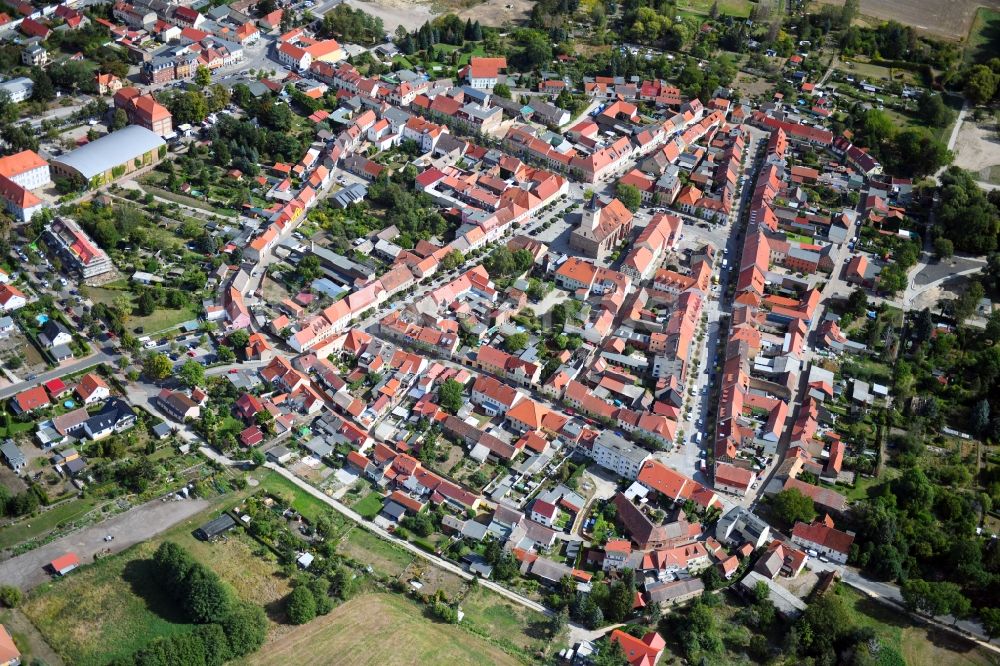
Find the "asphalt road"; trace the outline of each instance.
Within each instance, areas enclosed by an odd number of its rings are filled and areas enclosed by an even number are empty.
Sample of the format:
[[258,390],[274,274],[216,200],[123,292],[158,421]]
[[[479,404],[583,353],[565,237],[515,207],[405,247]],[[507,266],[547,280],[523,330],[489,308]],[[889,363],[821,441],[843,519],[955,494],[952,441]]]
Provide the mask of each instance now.
[[119,355],[115,354],[109,354],[103,351],[99,351],[89,357],[60,366],[53,370],[36,375],[33,379],[20,382],[0,389],[0,400],[8,398],[24,390],[53,379],[78,372],[103,363],[114,364]]
[[[209,502],[198,499],[185,500],[154,500],[93,526],[80,530],[16,557],[0,563],[0,581],[27,591],[52,577],[45,567],[54,559],[69,552],[76,552],[82,565],[92,562],[94,554],[109,550],[113,553],[119,552],[135,544],[149,539],[178,523],[208,508]],[[115,538],[109,542],[103,541],[108,534]]]

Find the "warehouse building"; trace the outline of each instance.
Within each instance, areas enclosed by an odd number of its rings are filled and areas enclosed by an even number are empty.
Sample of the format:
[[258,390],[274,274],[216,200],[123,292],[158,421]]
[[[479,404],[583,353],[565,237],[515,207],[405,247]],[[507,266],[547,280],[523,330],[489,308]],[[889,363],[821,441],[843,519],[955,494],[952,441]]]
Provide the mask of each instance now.
[[154,165],[167,154],[166,142],[153,131],[137,125],[132,125],[102,137],[52,161],[50,165],[55,177],[81,177],[92,189],[111,182],[142,169]]

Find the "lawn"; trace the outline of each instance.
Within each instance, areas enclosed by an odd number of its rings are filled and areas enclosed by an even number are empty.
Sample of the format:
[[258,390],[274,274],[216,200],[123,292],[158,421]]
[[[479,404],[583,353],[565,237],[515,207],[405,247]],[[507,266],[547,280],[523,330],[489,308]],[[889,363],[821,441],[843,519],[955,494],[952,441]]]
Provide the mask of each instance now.
[[[197,314],[193,309],[187,308],[174,309],[158,308],[152,314],[145,316],[133,315],[129,317],[128,324],[130,328],[142,327],[145,334],[154,334],[175,327],[181,323],[196,318]],[[116,297],[127,295],[133,302],[134,307],[135,294],[127,289],[112,289],[105,287],[95,287],[81,286],[81,293],[95,302],[112,305]]]
[[844,598],[853,621],[856,625],[873,629],[883,642],[897,650],[908,664],[947,664],[951,666],[977,666],[997,663],[991,656],[971,643],[957,638],[946,632],[914,624],[908,617],[864,596],[859,592],[844,585],[838,585],[836,593]]
[[869,489],[881,483],[882,479],[873,477],[864,477],[858,474],[854,488],[850,488],[846,486],[840,486],[827,484],[823,484],[832,489],[845,495],[851,502],[868,498]]
[[365,518],[369,520],[373,519],[381,510],[383,499],[381,494],[373,491],[357,502],[352,507],[355,511]]
[[335,663],[341,666],[376,664],[387,666],[418,664],[425,666],[450,666],[490,664],[509,665],[520,663],[517,659],[504,653],[498,647],[469,634],[456,626],[438,623],[425,618],[423,608],[402,596],[383,594],[368,594],[348,601],[328,614],[292,631],[244,661],[246,665],[293,664],[303,666]]
[[379,573],[393,577],[398,577],[415,558],[412,554],[396,545],[382,539],[359,527],[353,527],[337,548],[340,553],[359,562],[370,566]]
[[335,514],[332,508],[321,500],[306,492],[279,474],[271,473],[263,478],[258,488],[278,495],[285,498],[291,498],[291,507],[309,521],[314,522],[318,516],[325,514]]
[[25,422],[18,422],[12,420],[9,427],[0,426],[0,437],[4,438],[9,437],[32,430],[35,426],[35,422],[31,421]]
[[68,522],[82,517],[96,506],[98,501],[92,498],[68,500],[51,509],[31,518],[23,520],[15,524],[0,530],[0,551],[44,534],[55,528],[62,523]]
[[146,543],[99,562],[66,578],[44,584],[33,591],[23,609],[51,646],[69,663],[84,665],[105,663],[110,660],[127,656],[156,637],[183,633],[190,627],[158,584],[148,556],[154,551],[151,543]]
[[[748,0],[717,0],[719,15],[727,15],[735,17],[744,18],[749,17],[753,4]],[[716,0],[679,0],[677,4],[677,9],[687,11],[698,14],[708,15],[712,7]]]
[[546,619],[542,614],[528,609],[477,586],[473,588],[461,603],[461,607],[466,616],[463,622],[470,623],[477,633],[489,636],[497,641],[514,646],[518,650],[526,654],[534,654],[537,650],[546,651],[555,645],[562,645],[564,641],[553,641],[548,638],[545,627]]
[[[70,664],[102,664],[119,657],[125,657],[154,638],[186,632],[190,626],[158,584],[150,557],[162,541],[171,540],[182,546],[196,559],[212,569],[233,588],[239,598],[264,606],[270,613],[290,590],[287,580],[279,575],[280,568],[271,555],[260,556],[261,547],[243,532],[231,532],[226,540],[207,544],[194,538],[192,529],[218,515],[220,508],[216,506],[176,526],[159,537],[87,566],[67,578],[54,580],[35,589],[22,608],[48,642]],[[227,498],[231,503],[235,498],[230,494]]]
[[149,184],[148,180],[141,185],[149,193],[159,198],[192,208],[227,217],[234,217],[238,216],[238,212],[232,209],[215,207],[211,204],[196,198],[181,194],[176,194],[156,186]]
[[970,30],[964,55],[966,63],[984,63],[996,54],[996,48],[1000,43],[1000,11],[985,7],[979,7]]

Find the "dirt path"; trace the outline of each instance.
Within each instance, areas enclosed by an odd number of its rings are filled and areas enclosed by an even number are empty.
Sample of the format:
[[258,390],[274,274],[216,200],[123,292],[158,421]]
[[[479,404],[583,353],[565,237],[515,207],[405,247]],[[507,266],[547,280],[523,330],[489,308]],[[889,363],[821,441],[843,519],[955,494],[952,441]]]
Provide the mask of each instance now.
[[19,610],[8,610],[0,614],[0,621],[14,637],[18,647],[22,653],[22,663],[30,663],[23,657],[30,656],[32,660],[39,659],[49,666],[63,666],[64,662],[61,658],[48,644],[29,619]]
[[[25,592],[51,578],[45,567],[54,559],[69,552],[76,552],[82,564],[91,562],[95,553],[103,552],[110,549],[113,554],[154,536],[183,520],[209,507],[210,503],[204,500],[162,501],[154,500],[101,523],[78,531],[14,558],[0,563],[0,581],[17,586]],[[110,543],[103,540],[107,534],[116,537]]]

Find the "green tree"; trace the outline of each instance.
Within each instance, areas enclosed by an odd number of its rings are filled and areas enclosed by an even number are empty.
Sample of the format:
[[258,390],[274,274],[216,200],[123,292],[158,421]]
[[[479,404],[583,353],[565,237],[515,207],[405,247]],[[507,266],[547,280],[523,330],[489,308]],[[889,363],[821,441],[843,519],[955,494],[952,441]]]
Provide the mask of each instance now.
[[249,345],[249,333],[243,329],[238,329],[229,334],[227,340],[227,344],[234,349],[243,350]]
[[234,657],[242,656],[256,651],[262,646],[267,637],[268,621],[264,611],[260,606],[246,602],[235,603],[230,611],[220,622],[229,645],[230,651]]
[[844,4],[841,8],[839,19],[840,28],[848,28],[856,17],[858,16],[860,8],[860,0],[845,0]]
[[635,591],[620,580],[612,584],[605,609],[605,616],[608,621],[615,623],[624,621],[631,613],[635,597]]
[[139,316],[148,316],[154,313],[157,305],[157,301],[152,290],[148,289],[142,292],[137,300],[136,306]]
[[907,275],[905,269],[901,268],[898,263],[892,263],[885,267],[879,276],[878,284],[881,289],[889,293],[894,294],[904,290],[907,284]]
[[895,133],[896,125],[890,116],[883,111],[876,109],[869,109],[862,117],[857,134],[858,139],[865,145],[875,148],[890,140]]
[[989,103],[996,94],[998,77],[991,68],[985,65],[975,65],[969,71],[966,77],[964,92],[966,97],[974,104],[979,105],[983,105]]
[[847,306],[846,311],[856,317],[862,316],[866,313],[868,306],[868,299],[867,294],[863,288],[857,288],[852,291],[847,300]]
[[798,522],[811,523],[816,517],[816,510],[812,499],[796,489],[788,489],[777,493],[772,500],[772,507],[774,515],[787,525],[792,525]]
[[33,82],[32,99],[41,102],[49,102],[55,99],[56,91],[52,80],[46,72],[39,68],[33,68],[30,77]]
[[590,659],[590,663],[594,666],[626,666],[630,663],[622,647],[617,641],[613,642],[609,639],[605,639],[600,643],[598,653]]
[[994,638],[1000,636],[1000,608],[982,608],[979,612],[983,627],[989,637]]
[[954,254],[954,243],[949,239],[944,237],[940,237],[935,239],[933,244],[935,256],[940,260],[950,259]]
[[441,261],[442,270],[449,271],[459,267],[465,263],[465,257],[461,251],[453,250],[446,255]]
[[951,162],[955,156],[947,149],[946,144],[935,138],[926,128],[912,127],[899,132],[894,136],[892,146],[888,156],[888,160],[898,172],[920,177],[935,172],[941,167]]
[[203,88],[209,86],[211,83],[211,71],[205,65],[199,65],[196,70],[194,81],[198,86]]
[[185,609],[193,621],[197,623],[209,623],[217,621],[227,615],[230,609],[230,597],[215,573],[205,567],[200,565],[191,569],[190,573],[185,581],[186,595],[184,602]]
[[945,104],[940,94],[927,91],[922,94],[918,100],[918,110],[921,117],[925,122],[933,127],[941,128],[946,126],[952,121],[952,112]]
[[971,411],[969,425],[974,435],[981,436],[985,434],[990,425],[990,418],[991,410],[989,401],[985,398],[976,402]]
[[143,365],[143,371],[146,376],[154,380],[162,380],[171,375],[173,371],[173,365],[169,358],[165,354],[159,353],[150,353],[145,359]]
[[109,131],[116,131],[125,127],[128,123],[127,113],[123,109],[119,108],[114,111],[112,122],[109,127]]
[[305,585],[301,585],[296,586],[286,599],[286,613],[290,622],[297,625],[305,624],[315,618],[317,614],[317,605],[315,597],[312,591]]
[[636,187],[626,183],[619,182],[616,186],[616,196],[630,211],[635,212],[641,207],[641,191]]
[[504,347],[506,351],[513,354],[526,348],[530,339],[527,333],[515,333],[508,336],[504,341]]
[[185,385],[191,388],[203,385],[205,380],[205,369],[203,365],[193,359],[189,359],[183,364],[178,373],[178,376]]
[[439,401],[443,409],[455,415],[462,407],[465,402],[464,391],[462,384],[453,379],[446,379],[439,388]]
[[224,345],[220,345],[217,349],[217,358],[220,363],[229,363],[235,360],[235,355],[231,347]]
[[957,619],[968,615],[971,609],[969,601],[962,593],[960,588],[957,584],[949,582],[930,582],[920,579],[909,579],[903,583],[900,591],[907,609],[933,616],[952,615]]
[[511,98],[511,93],[510,89],[505,83],[499,83],[494,86],[493,93],[494,96],[510,100]]
[[415,515],[405,517],[402,522],[402,526],[421,537],[426,537],[431,535],[434,531],[434,523],[429,512],[425,511],[421,511]]
[[978,281],[972,281],[967,289],[957,298],[950,302],[953,317],[959,323],[963,323],[970,317],[975,314],[980,302],[985,297],[985,291],[983,285]]
[[568,607],[564,606],[559,611],[552,614],[549,620],[548,626],[549,634],[552,638],[558,637],[565,629],[568,625],[570,619]]

